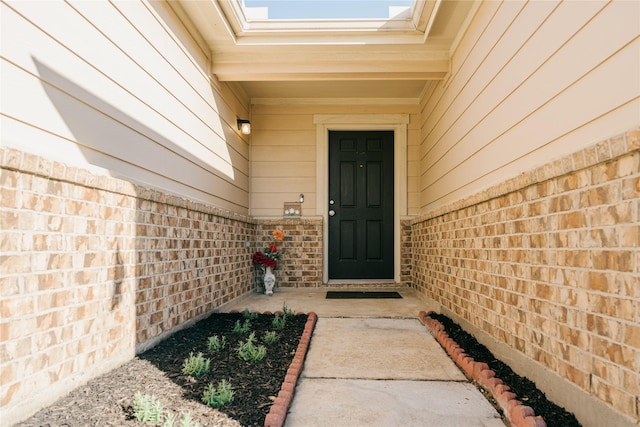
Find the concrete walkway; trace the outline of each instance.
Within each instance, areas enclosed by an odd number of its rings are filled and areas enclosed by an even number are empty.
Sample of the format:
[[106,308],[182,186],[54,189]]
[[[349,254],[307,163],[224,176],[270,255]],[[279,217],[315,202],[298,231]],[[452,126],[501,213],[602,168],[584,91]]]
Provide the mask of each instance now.
[[412,289],[398,289],[403,299],[379,299],[325,300],[326,289],[278,289],[272,298],[255,293],[224,307],[224,311],[237,310],[278,311],[285,305],[297,312],[315,311],[319,317],[303,369],[285,423],[285,427],[309,427],[324,426],[341,427],[378,426],[501,427],[505,425],[494,408],[466,378],[417,318],[419,310],[429,310]]

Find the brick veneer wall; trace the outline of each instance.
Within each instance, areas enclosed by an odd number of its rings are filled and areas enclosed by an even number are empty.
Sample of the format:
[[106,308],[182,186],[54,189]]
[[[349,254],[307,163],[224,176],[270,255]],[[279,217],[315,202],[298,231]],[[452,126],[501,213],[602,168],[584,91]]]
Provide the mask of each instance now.
[[[322,287],[323,228],[322,218],[286,218],[281,219],[266,219],[256,220],[256,247],[252,250],[262,250],[270,244],[275,243],[282,252],[282,256],[277,268],[274,272],[277,278],[277,285],[285,287]],[[410,286],[411,276],[411,220],[402,220],[401,225],[401,266],[400,281],[403,286]],[[285,234],[285,240],[281,242],[274,242],[272,235],[274,229],[282,229]],[[257,289],[262,287],[260,275],[255,273],[254,278],[254,285]]]
[[250,291],[252,286],[251,250],[245,246],[252,243],[255,237],[255,224],[245,216],[236,215],[205,205],[184,200],[151,190],[144,190],[137,198],[137,225],[136,239],[137,245],[136,340],[139,350],[151,346],[168,331],[209,313],[218,307]]
[[0,149],[1,168],[0,311],[0,419],[7,424],[49,403],[84,381],[110,370],[156,342],[171,331],[187,325],[225,303],[251,290],[253,274],[249,244],[254,246],[256,226],[249,218],[131,184],[118,179],[92,174],[84,170],[11,149]]
[[403,286],[411,286],[412,276],[412,235],[411,237],[412,229],[412,224],[411,220],[401,220],[400,223],[401,236],[400,251],[400,284]]
[[557,374],[621,413],[635,420],[639,418],[640,372],[640,179],[640,128],[562,158],[459,202],[413,220],[412,242],[414,262],[412,276],[414,286],[444,308],[485,333]]
[[[268,219],[256,220],[256,244],[252,250],[262,250],[270,244],[275,243],[281,253],[281,258],[274,272],[277,278],[277,285],[285,287],[322,287],[322,265],[323,245],[322,218],[284,218],[282,219]],[[286,238],[281,242],[275,242],[272,234],[275,229],[282,229]],[[258,274],[256,274],[256,285],[262,285],[258,281]]]

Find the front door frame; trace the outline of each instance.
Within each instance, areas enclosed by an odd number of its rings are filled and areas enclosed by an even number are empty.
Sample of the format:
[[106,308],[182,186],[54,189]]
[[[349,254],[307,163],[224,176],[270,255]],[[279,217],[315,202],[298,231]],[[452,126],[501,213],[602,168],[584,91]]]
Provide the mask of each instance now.
[[322,280],[323,284],[328,284],[328,201],[329,175],[328,171],[329,161],[329,130],[351,131],[366,130],[390,130],[394,132],[394,235],[393,239],[394,249],[394,283],[400,283],[400,267],[401,263],[400,242],[401,234],[400,221],[407,213],[407,154],[409,114],[342,114],[328,115],[316,114],[313,118],[316,129],[316,141],[317,151],[316,160],[317,166],[316,179],[316,214],[323,218],[323,267]]

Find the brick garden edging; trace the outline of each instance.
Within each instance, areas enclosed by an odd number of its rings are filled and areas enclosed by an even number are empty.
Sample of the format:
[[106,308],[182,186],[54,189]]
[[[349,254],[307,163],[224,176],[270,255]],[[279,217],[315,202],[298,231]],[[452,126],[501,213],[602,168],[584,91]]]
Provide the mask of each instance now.
[[[264,427],[282,427],[284,423],[288,409],[292,400],[297,381],[301,373],[304,362],[309,346],[312,334],[316,324],[318,315],[314,312],[310,312],[293,359],[285,376],[283,383],[279,392],[265,419]],[[283,314],[280,310],[276,314]],[[264,314],[272,314],[269,312],[264,312]],[[305,313],[296,313],[298,315]]]
[[480,385],[492,395],[513,427],[546,427],[546,423],[540,416],[536,416],[532,408],[524,405],[503,381],[495,376],[495,372],[485,363],[476,361],[467,355],[464,351],[444,330],[444,326],[437,320],[429,317],[430,312],[420,311],[418,316],[422,324],[429,328],[432,334],[447,353],[466,375]]

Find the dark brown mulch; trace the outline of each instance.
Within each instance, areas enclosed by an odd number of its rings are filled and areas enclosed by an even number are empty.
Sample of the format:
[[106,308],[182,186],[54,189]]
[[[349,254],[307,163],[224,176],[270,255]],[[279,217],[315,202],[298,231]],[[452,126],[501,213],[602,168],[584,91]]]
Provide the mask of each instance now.
[[[235,427],[240,426],[263,426],[265,418],[275,397],[278,393],[296,350],[308,316],[300,315],[288,317],[286,327],[283,331],[277,331],[280,338],[279,342],[272,344],[262,343],[264,332],[274,329],[271,324],[274,315],[261,314],[251,321],[251,330],[256,332],[259,343],[267,347],[267,356],[263,361],[254,363],[241,360],[236,352],[239,341],[246,340],[248,333],[239,335],[232,332],[236,321],[244,322],[243,313],[216,313],[189,328],[178,332],[159,344],[116,369],[91,381],[18,425],[23,427],[32,426],[70,427],[83,426],[150,426],[131,418],[133,398],[137,391],[157,397],[165,409],[176,413],[178,426],[181,414],[188,411],[201,426]],[[218,409],[206,406],[201,400],[204,389],[211,381],[215,385],[224,378],[234,387],[235,395],[233,402]],[[211,359],[211,372],[196,380],[182,374],[183,363],[190,353],[201,353]],[[208,337],[215,335],[226,336],[228,341],[225,349],[220,351],[207,350]]]
[[549,427],[580,427],[581,425],[573,414],[547,399],[546,395],[538,389],[535,383],[527,378],[518,375],[506,364],[498,359],[483,345],[478,342],[475,338],[446,316],[441,314],[431,313],[429,317],[438,320],[444,327],[445,332],[463,349],[465,353],[478,362],[488,363],[489,368],[495,372],[496,377],[501,379],[511,390],[523,404],[532,408],[536,415],[540,415]]

